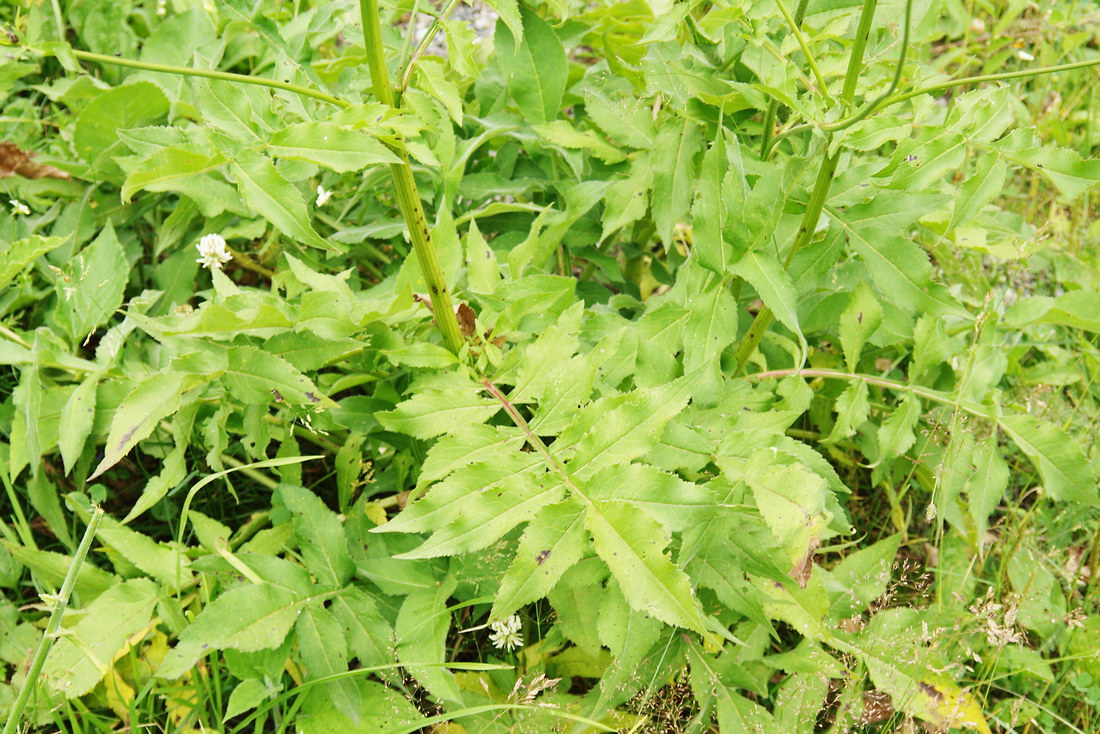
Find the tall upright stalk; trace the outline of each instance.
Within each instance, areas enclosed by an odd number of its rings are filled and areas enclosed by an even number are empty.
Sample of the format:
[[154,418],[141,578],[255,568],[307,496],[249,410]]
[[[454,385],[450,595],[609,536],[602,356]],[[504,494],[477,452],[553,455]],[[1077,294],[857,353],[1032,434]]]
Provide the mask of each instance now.
[[[814,234],[831,186],[840,155],[838,151],[822,159],[817,178],[794,242],[788,251],[784,265],[789,265],[797,252],[810,242]],[[878,0],[863,0],[861,13],[841,95],[841,101],[846,106],[850,106],[854,98],[874,14]],[[755,350],[774,319],[773,311],[765,305],[758,313],[736,350],[734,375],[740,373]]]
[[[398,204],[407,225],[413,248],[430,291],[433,312],[447,348],[457,354],[463,345],[463,339],[438,256],[431,239],[426,219],[407,155],[403,150],[396,153],[402,162],[391,165],[391,173],[397,194]],[[386,66],[382,39],[378,0],[360,0],[360,5],[368,65],[375,95],[381,103],[394,107],[395,97]]]
[[60,629],[62,619],[80,570],[89,550],[104,512],[99,506],[93,511],[83,537],[69,566],[61,588],[54,601],[50,617],[19,693],[10,710],[2,734],[15,734],[29,699],[37,684],[38,679],[47,657]]

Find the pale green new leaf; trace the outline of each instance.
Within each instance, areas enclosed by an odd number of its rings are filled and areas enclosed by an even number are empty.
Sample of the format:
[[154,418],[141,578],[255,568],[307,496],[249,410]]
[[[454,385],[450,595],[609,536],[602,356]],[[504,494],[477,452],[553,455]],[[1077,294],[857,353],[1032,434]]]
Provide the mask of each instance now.
[[837,414],[835,424],[825,442],[836,442],[852,436],[859,427],[866,421],[870,409],[869,400],[869,389],[867,383],[860,381],[855,381],[850,383],[836,400],[835,409]]
[[305,203],[300,191],[285,178],[268,158],[258,154],[241,152],[229,166],[244,200],[250,208],[270,221],[279,231],[297,241],[320,249],[334,251],[339,249],[322,238],[314,229],[310,222]]
[[582,558],[586,549],[585,512],[581,506],[571,501],[546,506],[528,525],[520,541],[516,555],[509,569],[502,579],[491,613],[493,619],[504,619],[526,604],[547,596],[564,573]]
[[735,193],[745,198],[746,192],[734,186],[733,173],[724,129],[719,125],[713,143],[703,156],[699,186],[699,192],[692,210],[694,252],[700,264],[720,276],[724,276],[733,256],[732,248],[723,236],[730,214],[729,197]]
[[106,667],[122,649],[129,637],[148,628],[159,595],[157,585],[148,579],[131,579],[109,588],[84,609],[79,621],[65,634],[58,637],[48,656],[42,673],[51,688],[71,699],[88,694],[108,671]]
[[569,122],[565,120],[555,120],[551,122],[531,126],[536,132],[550,143],[567,149],[586,150],[607,164],[619,163],[625,159],[625,154],[602,139],[591,130],[579,131]]
[[631,608],[649,615],[665,623],[690,629],[709,637],[703,610],[695,597],[688,576],[673,564],[665,551],[671,539],[670,534],[658,521],[631,504],[612,500],[597,500],[588,503],[585,524],[592,536],[593,546],[600,557],[607,565],[618,582]]
[[350,130],[328,122],[307,122],[289,126],[276,132],[267,144],[266,149],[272,156],[316,163],[342,173],[360,170],[370,165],[399,163],[400,159],[376,138],[360,130]]
[[1037,468],[1042,479],[1044,491],[1054,500],[1078,502],[1089,505],[1100,505],[1100,499],[1097,495],[1097,478],[1085,455],[1074,440],[1049,422],[1026,415],[1003,416],[1000,421],[1001,427]]

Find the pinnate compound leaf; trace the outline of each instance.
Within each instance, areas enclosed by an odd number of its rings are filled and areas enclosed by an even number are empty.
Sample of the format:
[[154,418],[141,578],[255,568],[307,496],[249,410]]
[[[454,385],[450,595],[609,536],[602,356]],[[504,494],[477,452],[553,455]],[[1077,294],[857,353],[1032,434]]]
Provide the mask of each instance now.
[[337,247],[328,242],[317,233],[310,222],[305,202],[299,190],[280,174],[270,159],[258,154],[243,152],[229,165],[243,199],[250,208],[270,221],[279,231],[297,241],[323,250],[338,251]]
[[308,122],[292,125],[276,132],[267,145],[267,151],[273,156],[316,163],[342,173],[360,170],[370,165],[399,163],[400,159],[378,140],[362,131],[350,130],[328,122]]
[[851,246],[863,259],[875,284],[881,292],[889,293],[894,301],[907,310],[941,316],[956,316],[969,319],[969,315],[943,285],[933,282],[931,264],[926,253],[916,244],[897,235],[873,229],[864,229],[851,226],[832,209],[827,207],[827,211],[847,232]]
[[138,442],[149,436],[161,420],[176,412],[181,406],[183,398],[182,394],[187,377],[182,373],[168,372],[150,376],[133,388],[120,405],[113,416],[102,460],[88,479],[94,479],[121,460]]
[[460,427],[474,423],[483,423],[496,413],[500,407],[496,401],[481,395],[479,387],[471,383],[467,389],[427,388],[419,391],[411,398],[398,404],[394,410],[377,414],[378,422],[388,430],[404,433],[420,439],[429,439],[455,430]]
[[524,474],[527,480],[508,487],[500,487],[490,491],[481,491],[468,496],[463,502],[458,517],[436,530],[428,540],[412,551],[401,554],[397,558],[425,558],[460,554],[488,547],[517,525],[533,518],[542,507],[559,501],[564,497],[565,487],[556,475],[545,475],[544,479],[537,481]]
[[581,559],[585,551],[585,512],[582,507],[571,501],[546,506],[528,525],[520,541],[516,556],[502,580],[491,614],[492,619],[504,619],[526,604],[547,596],[564,573]]
[[62,693],[69,699],[85,695],[93,689],[107,671],[99,665],[109,665],[130,636],[147,628],[158,600],[158,585],[147,579],[132,579],[113,586],[100,595],[84,610],[79,622],[67,634],[59,636],[47,658],[43,673],[51,688]]
[[673,564],[665,551],[671,539],[667,530],[654,518],[627,503],[610,500],[596,500],[588,503],[585,524],[591,534],[595,551],[611,570],[631,608],[648,614],[665,623],[689,629],[710,637],[703,611],[693,592],[688,576]]
[[278,647],[292,628],[302,609],[310,599],[292,591],[265,583],[240,585],[227,591],[205,606],[192,623],[180,634],[178,643],[165,657],[157,671],[157,676],[169,680],[175,680],[192,668],[204,654],[212,650],[234,649],[243,652],[250,652]]
[[1084,453],[1074,440],[1049,422],[1025,415],[1001,417],[1000,426],[1037,468],[1042,479],[1044,491],[1054,499],[1060,501],[1072,501],[1090,505],[1100,505],[1100,499],[1097,495],[1097,478]]
[[685,407],[692,388],[691,375],[661,386],[636,390],[625,395],[602,399],[587,406],[561,435],[552,450],[556,452],[576,447],[567,467],[570,474],[582,479],[589,478],[606,465],[627,463],[643,455],[653,447],[668,421]]
[[547,22],[524,6],[519,10],[522,21],[522,42],[508,28],[508,16],[503,16],[497,26],[494,42],[499,64],[507,77],[509,90],[524,117],[531,123],[544,123],[555,119],[560,108],[568,77],[568,63],[560,40]]
[[347,542],[343,526],[335,513],[328,509],[317,495],[299,486],[281,485],[278,490],[279,497],[293,515],[294,532],[305,566],[322,585],[332,588],[340,587],[348,581],[355,569],[347,549]]

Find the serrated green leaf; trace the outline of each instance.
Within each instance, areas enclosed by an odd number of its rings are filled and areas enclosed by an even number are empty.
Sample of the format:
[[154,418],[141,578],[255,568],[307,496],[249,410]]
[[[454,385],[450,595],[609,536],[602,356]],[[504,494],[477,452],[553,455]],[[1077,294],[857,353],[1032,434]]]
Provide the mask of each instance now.
[[866,421],[870,409],[868,384],[862,381],[852,381],[845,389],[837,399],[835,405],[836,421],[825,442],[836,442],[852,436],[860,426]]
[[973,219],[996,197],[1002,193],[1007,171],[1007,163],[999,156],[992,154],[980,159],[973,174],[959,188],[948,226],[948,231]]
[[1097,478],[1085,455],[1072,438],[1049,422],[1026,415],[1003,416],[999,422],[1002,428],[1037,468],[1042,479],[1045,493],[1059,501],[1072,501],[1090,505],[1100,505],[1100,498],[1097,494]]
[[872,229],[864,230],[851,226],[830,207],[825,207],[830,214],[846,231],[853,249],[862,257],[876,285],[881,292],[890,294],[892,300],[907,310],[939,316],[954,316],[969,319],[969,315],[943,285],[933,282],[931,264],[926,253],[917,245],[897,235]]
[[585,524],[591,534],[595,551],[607,565],[618,582],[631,608],[650,615],[665,623],[693,630],[711,638],[701,607],[695,597],[688,576],[673,564],[665,552],[671,537],[657,520],[627,503],[611,500],[597,500],[588,503]]
[[682,378],[666,385],[653,388],[636,390],[625,395],[601,399],[585,407],[570,426],[564,430],[551,449],[555,454],[573,448],[567,467],[570,475],[586,480],[606,465],[627,463],[643,455],[654,446],[666,423],[685,407],[692,387],[689,378]]
[[[1010,474],[1008,465],[1002,456],[995,435],[978,443],[972,457],[974,468],[967,480],[966,490],[969,501],[969,512],[975,524],[977,539],[984,539],[990,516],[1002,499],[1008,484]],[[979,547],[984,547],[984,541]]]
[[798,339],[803,354],[807,353],[808,347],[800,327],[797,311],[797,293],[789,275],[775,257],[766,251],[758,249],[746,252],[729,270],[751,284],[764,302],[780,322],[794,333]]
[[737,191],[724,128],[719,126],[712,144],[703,156],[698,194],[692,211],[694,252],[701,265],[720,276],[724,276],[733,256],[732,248],[726,240],[724,234],[730,214],[729,196],[735,192],[743,198],[748,193],[743,190]]
[[[57,248],[66,242],[66,238],[58,237],[44,237],[40,235],[34,235],[0,246],[0,289],[6,288],[11,281],[28,265],[41,256]],[[4,344],[5,348],[10,348],[10,344]]]
[[323,250],[340,251],[337,247],[328,242],[317,233],[310,222],[305,203],[300,191],[282,175],[268,158],[254,153],[246,154],[242,152],[229,165],[244,201],[250,208],[270,221],[279,231],[297,241]]
[[303,488],[289,485],[281,485],[278,490],[279,497],[294,516],[294,531],[305,566],[317,579],[318,583],[331,588],[341,587],[350,578],[354,570],[348,551],[344,530],[336,514],[327,508],[318,496]]
[[182,373],[168,372],[150,376],[134,387],[122,402],[114,414],[104,451],[104,456],[88,480],[96,478],[119,461],[140,441],[149,436],[161,420],[176,412],[182,404],[182,394],[186,379]]
[[695,158],[702,146],[702,128],[686,118],[676,122],[667,123],[660,129],[653,151],[654,186],[653,190],[652,207],[657,233],[667,251],[673,246],[673,229],[687,214],[691,201],[695,178]]
[[504,619],[526,604],[547,596],[561,577],[582,558],[585,550],[584,509],[575,503],[568,501],[547,506],[529,523],[522,536],[516,554],[508,571],[503,577],[491,613],[493,619]]
[[478,386],[471,384],[465,389],[448,389],[430,388],[419,391],[409,399],[398,404],[394,410],[377,414],[378,422],[388,430],[404,433],[422,439],[432,438],[469,424],[483,423],[500,410],[499,403],[480,394]]
[[56,319],[74,343],[79,343],[91,332],[108,321],[121,306],[129,273],[129,267],[112,225],[109,221],[94,241],[69,262],[55,280],[57,298]]
[[850,553],[830,571],[826,584],[833,596],[830,615],[835,620],[839,621],[862,612],[867,605],[884,594],[893,577],[893,563],[902,539],[901,535],[893,535],[870,546]]
[[915,442],[916,438],[914,431],[921,414],[921,401],[911,393],[907,393],[886,419],[880,425],[878,433],[878,440],[880,456],[885,457],[900,456],[910,449]]
[[225,164],[228,160],[219,153],[205,155],[194,151],[176,147],[168,147],[156,152],[144,159],[134,167],[129,169],[121,191],[121,198],[124,203],[130,202],[134,193],[144,190],[156,192],[175,191],[174,182],[211,171]]
[[307,122],[288,126],[275,132],[265,148],[274,157],[312,162],[342,173],[360,170],[370,165],[399,163],[400,159],[376,138],[361,130],[350,130],[328,122]]
[[[305,606],[298,618],[295,627],[299,651],[309,680],[346,672],[348,668],[347,644],[341,626],[318,601]],[[321,687],[337,710],[353,721],[358,721],[360,717],[360,703],[357,689],[353,680],[345,678],[324,683]]]
[[[453,673],[437,665],[446,661],[447,647],[447,634],[451,624],[451,614],[445,603],[456,585],[452,576],[435,588],[411,593],[406,597],[399,610],[395,626],[397,657],[404,667],[430,692],[441,699],[461,705],[462,697]],[[419,665],[424,663],[434,664],[433,668]]]
[[[379,611],[372,597],[361,589],[352,586],[344,589],[332,601],[331,612],[343,627],[346,641],[350,650],[358,660],[362,667],[371,667],[394,663],[396,659],[394,632],[392,625]],[[380,671],[379,675],[387,676],[386,671]]]
[[882,321],[882,308],[876,296],[868,284],[861,281],[850,294],[848,305],[841,314],[839,326],[839,336],[846,364],[850,372],[856,372],[863,347]]
[[600,138],[597,134],[590,130],[581,131],[576,129],[571,123],[565,120],[555,120],[551,122],[531,126],[533,130],[549,142],[567,149],[588,151],[605,163],[610,165],[623,161],[626,157],[624,153]]
[[164,118],[169,113],[170,101],[157,85],[148,81],[136,81],[104,92],[93,99],[77,116],[73,136],[74,150],[95,169],[114,174],[118,172],[117,164],[110,160],[113,156],[125,151],[120,145],[118,130],[153,124]]
[[234,649],[245,652],[274,648],[281,644],[310,598],[266,583],[240,585],[225,592],[206,605],[191,624],[180,634],[178,643],[165,657],[155,673],[158,677],[168,680],[178,679],[194,666],[204,654],[212,650]]

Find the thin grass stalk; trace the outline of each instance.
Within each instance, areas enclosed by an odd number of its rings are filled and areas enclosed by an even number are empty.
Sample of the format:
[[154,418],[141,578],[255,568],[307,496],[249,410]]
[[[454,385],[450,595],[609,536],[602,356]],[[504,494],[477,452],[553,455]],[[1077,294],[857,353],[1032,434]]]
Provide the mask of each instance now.
[[2,734],[15,734],[25,708],[36,685],[47,657],[60,629],[63,615],[67,607],[81,567],[89,551],[104,512],[98,505],[93,510],[83,537],[69,566],[61,588],[55,598],[51,614],[16,700],[10,710]]

